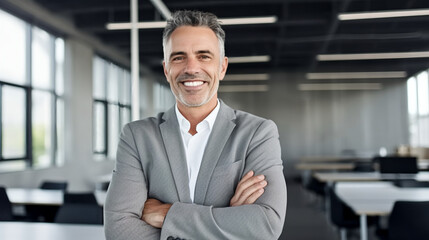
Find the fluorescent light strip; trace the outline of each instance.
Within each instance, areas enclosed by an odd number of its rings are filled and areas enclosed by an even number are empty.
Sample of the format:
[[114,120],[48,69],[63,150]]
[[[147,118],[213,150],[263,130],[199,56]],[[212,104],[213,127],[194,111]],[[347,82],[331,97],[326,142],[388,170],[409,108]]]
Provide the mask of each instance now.
[[319,84],[299,84],[297,88],[301,91],[336,91],[355,90],[378,90],[382,89],[382,84],[380,83],[323,83]]
[[268,85],[226,85],[224,86],[220,86],[219,88],[219,92],[265,92],[269,90]]
[[322,61],[337,61],[360,60],[366,60],[389,59],[395,59],[418,58],[428,58],[429,56],[429,51],[426,51],[422,52],[408,52],[386,53],[372,53],[350,54],[323,54],[317,55],[317,60]]
[[270,16],[266,17],[257,17],[237,18],[229,18],[219,19],[221,25],[234,25],[253,24],[268,24],[277,22],[277,17],[275,16]]
[[271,59],[269,55],[263,55],[259,56],[251,56],[233,57],[228,57],[228,63],[243,63],[260,62],[269,62]]
[[[270,16],[266,17],[259,17],[237,18],[232,18],[218,19],[221,23],[221,25],[232,25],[255,24],[264,24],[273,23],[277,22],[277,17],[275,16]],[[149,22],[140,22],[137,24],[137,28],[142,29],[165,28],[166,24],[166,21],[153,21]],[[122,22],[124,23],[107,23],[105,27],[109,30],[127,30],[131,29],[131,23],[127,22]]]
[[269,74],[264,73],[262,74],[227,74],[224,79],[224,81],[265,81],[269,79]]
[[[137,23],[137,28],[140,29],[148,29],[161,28],[165,28],[165,27],[167,23],[164,21],[154,21],[152,22],[141,22]],[[108,23],[106,24],[106,28],[109,30],[127,30],[131,29],[131,23],[127,22],[123,22],[125,23]]]
[[405,71],[389,71],[387,72],[338,72],[316,73],[308,73],[306,74],[306,78],[311,80],[330,79],[373,79],[394,78],[405,78],[407,75]]
[[349,13],[343,13],[338,15],[338,19],[343,21],[354,20],[372,19],[387,18],[407,17],[424,16],[429,15],[429,9],[419,9],[417,10],[413,10],[391,11],[385,11],[371,12]]

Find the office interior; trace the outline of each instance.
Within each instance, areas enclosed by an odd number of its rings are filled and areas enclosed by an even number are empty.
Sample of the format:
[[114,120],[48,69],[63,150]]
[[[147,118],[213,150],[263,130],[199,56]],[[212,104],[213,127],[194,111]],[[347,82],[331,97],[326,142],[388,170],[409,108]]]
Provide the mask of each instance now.
[[[219,98],[230,106],[274,121],[278,127],[288,191],[288,210],[284,230],[280,239],[344,239],[344,233],[330,220],[326,184],[316,192],[305,184],[314,179],[315,173],[332,173],[350,172],[362,161],[371,165],[376,156],[414,156],[420,173],[426,173],[429,156],[429,54],[428,44],[429,4],[426,0],[346,0],[190,1],[166,0],[162,1],[0,0],[0,93],[1,111],[0,185],[6,188],[39,188],[43,181],[68,182],[67,192],[85,192],[102,189],[114,167],[116,147],[122,126],[133,119],[153,116],[172,107],[175,100],[163,75],[162,64],[162,28],[142,26],[138,31],[138,78],[132,78],[132,36],[129,25],[117,30],[108,24],[130,23],[131,2],[138,3],[138,22],[164,22],[168,12],[181,9],[194,9],[212,12],[225,22],[226,42],[226,55],[230,60],[227,75],[220,85]],[[357,213],[357,226],[345,234],[351,239],[394,239],[378,233],[375,225],[369,228],[368,238],[363,238]],[[239,24],[229,23],[230,19],[241,19],[247,17],[259,17],[266,22]],[[340,163],[340,167],[312,169],[307,164]],[[383,214],[384,228],[389,220],[389,212]],[[427,185],[422,184],[419,189],[428,190]],[[424,177],[418,181],[425,182],[429,181]],[[133,88],[138,81],[138,89]]]

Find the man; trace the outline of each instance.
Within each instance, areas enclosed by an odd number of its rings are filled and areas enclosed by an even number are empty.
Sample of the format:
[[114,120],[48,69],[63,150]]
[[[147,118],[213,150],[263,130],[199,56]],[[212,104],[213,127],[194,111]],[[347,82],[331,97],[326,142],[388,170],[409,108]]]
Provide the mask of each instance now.
[[216,17],[212,14],[193,11],[177,11],[172,17],[164,31],[163,39],[164,55],[164,73],[176,98],[176,106],[164,113],[160,113],[157,118],[150,118],[130,123],[124,127],[118,148],[117,160],[105,205],[105,231],[107,239],[169,239],[277,239],[282,231],[286,209],[286,189],[277,128],[273,122],[230,108],[217,98],[218,87],[226,72],[228,61],[224,54],[224,41],[225,35]]

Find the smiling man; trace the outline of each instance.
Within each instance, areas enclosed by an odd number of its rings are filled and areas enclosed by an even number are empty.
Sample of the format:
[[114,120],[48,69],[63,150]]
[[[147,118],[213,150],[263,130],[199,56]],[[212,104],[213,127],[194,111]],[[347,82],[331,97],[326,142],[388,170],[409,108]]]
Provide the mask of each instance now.
[[105,205],[105,227],[106,239],[249,239],[277,239],[282,231],[286,209],[286,189],[277,128],[273,122],[244,112],[232,109],[217,98],[219,83],[225,76],[228,64],[224,49],[225,34],[214,14],[193,11],[179,11],[174,13],[164,30],[163,38],[164,56],[164,73],[172,91],[176,98],[176,105],[166,112],[154,117],[130,123],[124,127],[119,144],[116,163]]

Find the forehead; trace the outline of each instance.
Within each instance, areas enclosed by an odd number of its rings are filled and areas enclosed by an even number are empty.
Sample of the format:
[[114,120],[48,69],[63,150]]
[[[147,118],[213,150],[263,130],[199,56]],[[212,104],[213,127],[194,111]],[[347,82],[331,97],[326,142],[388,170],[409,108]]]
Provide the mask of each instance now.
[[171,51],[182,51],[189,50],[185,48],[191,48],[194,50],[215,50],[219,49],[219,45],[218,40],[214,32],[210,28],[198,26],[199,27],[189,26],[182,26],[173,31],[167,44]]

